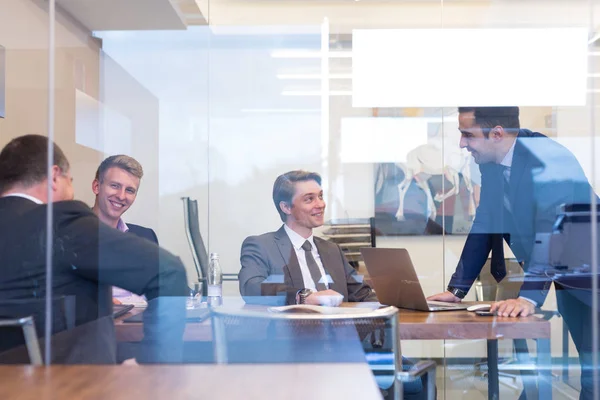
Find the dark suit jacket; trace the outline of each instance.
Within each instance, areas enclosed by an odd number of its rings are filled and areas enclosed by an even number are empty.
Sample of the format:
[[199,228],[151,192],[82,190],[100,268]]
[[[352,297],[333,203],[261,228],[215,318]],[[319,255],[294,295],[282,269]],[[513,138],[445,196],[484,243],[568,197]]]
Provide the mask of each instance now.
[[[157,306],[171,301],[159,301],[159,296],[183,296],[187,294],[186,275],[184,267],[179,259],[150,242],[133,235],[123,233],[104,225],[84,203],[75,201],[54,202],[53,223],[53,273],[52,278],[53,296],[75,296],[75,321],[78,328],[112,315],[112,305],[110,287],[114,285],[147,297],[149,301],[149,310],[145,328],[146,341],[157,343],[160,329],[183,330],[183,325],[157,329],[159,321],[154,310]],[[40,205],[20,197],[0,197],[0,301],[6,299],[42,298],[46,295],[45,241],[47,205]],[[96,358],[78,358],[76,354],[85,354],[76,348],[64,348],[61,355],[53,356],[53,362],[111,362],[110,349],[98,348]],[[105,325],[103,329],[89,330],[81,343],[90,346],[100,342],[115,345],[114,327]],[[159,259],[158,269],[149,269],[145,266]],[[102,336],[98,341],[93,335]],[[180,312],[175,310],[173,318]]]
[[[499,280],[503,277],[504,265],[503,240],[506,240],[518,260],[523,262],[524,270],[529,271],[536,233],[549,233],[557,218],[557,207],[562,204],[577,203],[590,203],[591,188],[577,160],[565,147],[541,134],[521,129],[515,145],[508,191],[512,212],[508,213],[504,205],[504,185],[503,168],[500,164],[491,163],[479,165],[482,177],[480,203],[477,209],[475,220],[465,243],[458,266],[448,285],[468,291],[479,274],[492,249],[492,274]],[[535,301],[541,305],[552,282],[542,274],[534,279],[529,279],[524,282],[521,294]]]
[[[305,287],[298,261],[290,239],[282,226],[278,231],[266,233],[262,235],[248,237],[243,243],[241,251],[241,269],[239,273],[239,283],[242,296],[258,296],[272,294],[285,294],[288,303],[294,303],[296,292]],[[326,273],[330,275],[333,282],[329,284],[329,288],[343,295],[345,301],[355,302],[366,301],[377,301],[377,298],[369,286],[356,280],[356,272],[349,264],[338,245],[314,236],[314,241],[322,261]],[[283,276],[283,283],[279,284],[276,290],[270,293],[265,293],[261,286],[269,276]]]
[[142,238],[144,238],[153,242],[158,245],[159,244],[158,239],[156,234],[152,229],[148,228],[138,225],[127,223],[127,227],[129,228],[128,232],[132,233]]

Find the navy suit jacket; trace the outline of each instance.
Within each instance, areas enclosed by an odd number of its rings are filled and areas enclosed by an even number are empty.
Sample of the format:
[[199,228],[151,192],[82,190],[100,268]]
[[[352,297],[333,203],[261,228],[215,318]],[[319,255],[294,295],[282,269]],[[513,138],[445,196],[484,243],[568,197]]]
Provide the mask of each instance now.
[[127,227],[129,228],[128,232],[132,233],[138,236],[139,237],[144,238],[153,242],[158,245],[159,244],[158,239],[156,234],[152,229],[144,227],[139,225],[131,224],[127,223]]
[[[294,303],[296,292],[305,287],[299,263],[291,242],[283,226],[278,231],[266,233],[262,235],[248,237],[243,243],[241,251],[241,269],[239,273],[239,285],[242,296],[281,295],[285,295],[287,303]],[[356,271],[349,264],[340,247],[335,244],[315,236],[314,241],[322,260],[325,271],[332,279],[329,288],[343,295],[345,301],[355,302],[366,301],[377,301],[375,294],[368,285],[364,284],[356,279]],[[263,283],[267,278],[274,276],[284,277],[282,281],[266,294]]]
[[[174,345],[173,338],[183,334],[185,308],[183,298],[188,294],[185,268],[178,258],[147,240],[121,232],[102,223],[88,206],[79,201],[62,201],[53,204],[53,296],[75,296],[75,329],[69,340],[53,349],[53,363],[110,363],[115,361],[115,348],[116,344],[110,287],[117,286],[148,298],[149,306],[144,315],[144,342],[149,346],[140,355],[142,361],[167,360]],[[21,197],[0,197],[0,206],[0,301],[18,299],[44,299],[46,280],[45,245],[47,204],[40,205]],[[172,303],[176,306],[168,316],[163,308]],[[154,269],[146,267],[152,263],[158,266]]]
[[[590,203],[591,188],[579,163],[570,151],[558,143],[541,134],[521,128],[515,146],[508,187],[506,189],[502,165],[492,163],[479,165],[482,177],[480,201],[474,222],[463,249],[459,263],[449,285],[468,291],[480,272],[491,250],[492,252],[492,274],[498,280],[502,279],[504,272],[503,239],[507,242],[527,273],[530,267],[536,233],[550,233],[557,216],[557,209],[561,204],[580,203]],[[521,290],[521,295],[542,304],[552,282],[541,275],[526,278]],[[508,193],[511,211],[508,213],[504,205],[505,189]]]

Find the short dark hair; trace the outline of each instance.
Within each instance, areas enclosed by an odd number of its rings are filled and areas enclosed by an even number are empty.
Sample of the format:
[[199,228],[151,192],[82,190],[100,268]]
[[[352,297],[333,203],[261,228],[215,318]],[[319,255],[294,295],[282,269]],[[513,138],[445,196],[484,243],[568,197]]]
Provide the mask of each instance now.
[[[48,139],[46,136],[30,134],[18,137],[12,140],[4,147],[0,153],[0,194],[3,194],[17,185],[21,185],[27,188],[31,187],[42,182],[48,178],[47,172],[48,152]],[[53,142],[53,164],[59,167],[63,173],[67,173],[70,169],[69,162],[60,148]]]
[[113,167],[117,167],[133,175],[141,180],[143,176],[143,169],[141,165],[138,161],[131,157],[126,155],[115,155],[107,158],[101,163],[96,172],[95,179],[99,181],[103,180],[107,170]]
[[291,206],[292,201],[295,191],[295,182],[315,180],[320,186],[322,181],[321,177],[318,173],[299,170],[293,170],[295,171],[290,171],[277,177],[273,187],[273,201],[282,221],[285,222],[287,218],[287,214],[282,211],[280,207],[280,202],[285,202]]
[[486,138],[489,137],[489,134],[492,128],[496,126],[502,126],[509,134],[517,135],[520,128],[519,115],[519,107],[458,107],[459,114],[460,113],[474,112],[475,123],[481,127]]

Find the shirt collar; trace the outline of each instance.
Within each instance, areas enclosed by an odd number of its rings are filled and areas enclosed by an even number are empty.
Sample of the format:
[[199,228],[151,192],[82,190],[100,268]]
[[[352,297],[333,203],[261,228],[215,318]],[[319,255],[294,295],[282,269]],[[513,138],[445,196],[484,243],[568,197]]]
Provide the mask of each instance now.
[[37,198],[33,196],[23,193],[11,193],[1,197],[19,197],[27,199],[37,204],[43,204],[43,202]]
[[120,231],[123,232],[127,232],[129,229],[126,223],[120,218],[119,217],[118,223],[116,228]]
[[307,239],[310,242],[313,249],[315,248],[314,237],[314,235],[309,236],[309,238],[305,239],[300,235],[284,224],[284,229],[289,238],[292,243],[293,247],[297,250],[301,250],[302,246]]
[[511,147],[503,159],[500,164],[503,166],[510,168],[512,165],[513,158],[515,146],[517,141],[516,137]]

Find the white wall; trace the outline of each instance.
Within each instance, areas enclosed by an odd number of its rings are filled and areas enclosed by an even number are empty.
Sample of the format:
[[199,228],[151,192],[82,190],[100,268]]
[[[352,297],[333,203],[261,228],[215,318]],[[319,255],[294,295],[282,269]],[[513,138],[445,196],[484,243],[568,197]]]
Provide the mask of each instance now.
[[[6,49],[6,117],[0,120],[0,148],[15,137],[27,134],[48,134],[48,24],[47,3],[28,0],[2,0],[0,18],[0,42]],[[55,140],[69,159],[74,180],[75,196],[79,199],[85,198],[90,188],[90,180],[101,157],[97,151],[85,148],[76,144],[75,137],[76,105],[76,89],[92,98],[98,99],[99,63],[99,51],[100,45],[89,32],[68,16],[63,14],[58,10],[56,19],[55,80]]]

